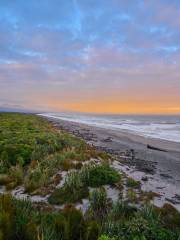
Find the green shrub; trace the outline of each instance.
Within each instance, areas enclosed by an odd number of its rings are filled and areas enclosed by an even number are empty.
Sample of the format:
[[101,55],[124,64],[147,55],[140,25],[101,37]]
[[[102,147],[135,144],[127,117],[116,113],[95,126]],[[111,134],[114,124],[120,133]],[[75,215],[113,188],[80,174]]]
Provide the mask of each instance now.
[[128,224],[128,231],[130,235],[136,236],[149,235],[150,231],[150,226],[147,220],[140,216],[141,217],[134,217]]
[[[100,153],[88,145],[82,140],[68,133],[56,130],[49,122],[38,116],[27,114],[15,114],[17,113],[10,114],[0,113],[0,173],[5,173],[9,174],[13,172],[13,180],[8,184],[8,188],[12,188],[21,183],[25,183],[26,191],[31,192],[47,185],[51,182],[51,177],[59,170],[79,169],[82,167],[82,163],[76,164],[73,163],[74,160],[81,161],[88,160],[96,153],[97,158]],[[26,177],[21,178],[20,167],[23,168],[22,172],[26,172]],[[6,182],[10,178],[2,178],[2,183]],[[9,171],[10,167],[15,167],[13,171]],[[19,168],[16,167],[18,164]]]
[[82,168],[81,175],[83,180],[88,186],[93,187],[99,187],[103,185],[116,183],[117,182],[121,179],[121,175],[115,170],[108,165],[107,164],[103,164],[101,165],[91,165],[85,166]]
[[[114,214],[112,218],[112,210],[110,213],[110,206],[103,189],[98,189],[93,193],[95,197],[91,198],[91,204],[90,209],[86,214],[86,218],[83,217],[82,212],[76,209],[71,205],[66,205],[64,209],[59,211],[53,211],[49,207],[47,208],[39,207],[26,200],[16,200],[9,195],[4,195],[0,196],[0,239],[5,240],[16,240],[20,239],[25,240],[36,240],[40,239],[47,240],[77,240],[81,239],[84,240],[97,239],[100,233],[102,234],[99,239],[122,240],[179,240],[180,233],[177,227],[170,230],[168,226],[164,227],[164,223],[166,214],[171,215],[175,213],[175,210],[168,206],[163,209],[154,208],[150,206],[145,206],[141,209],[135,211],[132,209],[133,214]],[[120,207],[120,203],[118,203],[118,212],[124,212],[127,206]],[[164,214],[159,218],[159,211],[163,211]],[[91,221],[93,216],[95,221]]]
[[[49,198],[49,202],[53,204],[76,203],[89,196],[89,192],[88,187],[97,187],[109,184],[120,183],[121,175],[108,165],[109,156],[105,153],[96,151],[94,147],[90,147],[82,140],[70,134],[60,131],[56,131],[49,122],[35,115],[23,114],[0,114],[0,184],[4,185],[8,188],[13,188],[18,185],[24,184],[26,191],[31,192],[35,190],[41,192],[49,183],[53,186],[58,183],[59,179],[57,172],[60,170],[79,169],[68,174],[62,187],[56,189]],[[68,205],[62,210],[55,210],[53,206],[17,200],[8,195],[4,195],[0,196],[0,240],[83,240],[98,239],[99,235],[102,234],[99,240],[179,240],[180,230],[180,215],[170,204],[166,204],[163,208],[156,208],[148,205],[139,209],[122,201],[113,204],[107,197],[106,192],[104,188],[97,188],[90,195],[90,206],[84,217],[81,211],[75,209],[72,205]],[[132,188],[139,188],[140,184],[132,178],[127,179],[128,197],[131,202],[147,201],[158,195],[151,192],[141,192],[140,196],[136,194],[137,190]],[[88,160],[91,158],[99,158],[101,164],[83,164],[83,160]]]
[[50,203],[54,203],[58,204],[63,203],[69,203],[79,201],[79,200],[88,196],[88,186],[100,186],[105,184],[112,183],[111,184],[120,179],[120,175],[113,169],[111,168],[107,165],[97,165],[87,164],[89,165],[84,165],[79,172],[71,172],[66,176],[64,185],[61,189],[56,189],[50,197],[49,200]]

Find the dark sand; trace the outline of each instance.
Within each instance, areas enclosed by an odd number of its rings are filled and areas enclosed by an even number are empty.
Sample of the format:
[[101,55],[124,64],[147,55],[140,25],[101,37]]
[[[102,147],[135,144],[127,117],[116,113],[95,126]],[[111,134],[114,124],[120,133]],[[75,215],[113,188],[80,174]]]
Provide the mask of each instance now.
[[[121,169],[129,175],[142,182],[144,191],[154,191],[161,194],[161,198],[155,200],[155,204],[160,206],[165,202],[173,204],[176,208],[180,210],[180,143],[177,143],[163,140],[147,138],[131,134],[126,131],[114,130],[110,130],[67,121],[65,121],[53,118],[47,118],[57,127],[72,133],[77,136],[81,137],[89,143],[112,154],[115,160],[115,166],[117,169]],[[148,149],[147,144],[167,151],[167,152],[156,150]],[[135,152],[135,158],[133,161],[130,155],[130,151],[132,148]],[[148,181],[143,181],[143,177],[148,177]],[[121,165],[116,164],[120,162]]]

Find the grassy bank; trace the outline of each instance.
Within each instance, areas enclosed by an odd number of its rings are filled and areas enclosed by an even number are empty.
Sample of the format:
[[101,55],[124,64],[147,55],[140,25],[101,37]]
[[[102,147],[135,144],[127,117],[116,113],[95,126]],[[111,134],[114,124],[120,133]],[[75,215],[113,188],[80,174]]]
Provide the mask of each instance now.
[[[58,131],[47,121],[35,115],[15,114],[11,114],[1,113],[0,116],[0,185],[6,185],[7,189],[11,189],[20,184],[24,184],[26,191],[31,192],[54,183],[56,179],[52,177],[57,173],[58,170],[65,170],[81,168],[83,161],[87,161],[91,158],[106,158],[105,154],[98,152],[83,141],[69,134],[62,131]],[[75,159],[77,163],[74,163]]]

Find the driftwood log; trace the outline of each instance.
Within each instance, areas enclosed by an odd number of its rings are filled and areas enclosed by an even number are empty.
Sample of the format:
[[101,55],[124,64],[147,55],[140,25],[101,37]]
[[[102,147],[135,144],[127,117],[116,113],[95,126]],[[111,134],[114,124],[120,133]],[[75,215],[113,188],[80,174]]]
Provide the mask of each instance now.
[[155,147],[148,144],[147,143],[147,148],[150,149],[160,151],[167,152],[167,150]]

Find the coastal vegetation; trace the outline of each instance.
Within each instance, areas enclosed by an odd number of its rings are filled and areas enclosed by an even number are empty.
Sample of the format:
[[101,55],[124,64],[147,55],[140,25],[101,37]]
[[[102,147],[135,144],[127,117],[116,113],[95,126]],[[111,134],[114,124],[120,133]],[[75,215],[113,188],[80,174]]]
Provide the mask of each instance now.
[[79,201],[84,198],[88,197],[89,193],[88,187],[99,187],[108,184],[112,184],[119,181],[120,179],[120,174],[117,172],[106,163],[98,165],[92,164],[87,164],[82,167],[79,171],[75,171],[71,172],[66,176],[64,185],[60,188],[56,188],[52,194],[49,198],[49,202],[53,204],[75,203],[75,202]]
[[[46,120],[35,115],[2,113],[0,115],[0,184],[5,186],[10,189],[23,183],[27,192],[32,192],[51,183],[52,183],[54,174],[59,170],[66,170],[75,168],[81,168],[82,162],[91,158],[108,158],[104,153],[98,152],[92,147],[88,145],[82,140],[70,134],[57,130]],[[78,163],[72,163],[76,160]]]
[[167,206],[161,209],[146,205],[142,209],[138,209],[123,202],[110,203],[103,188],[93,192],[90,198],[90,206],[87,213],[84,216],[81,211],[76,209],[73,205],[67,205],[61,210],[56,211],[48,209],[40,209],[34,206],[30,201],[24,200],[17,200],[8,195],[4,195],[0,196],[0,240],[17,240],[21,239],[34,240],[76,240],[80,239],[85,240],[113,240],[145,240],[179,240],[179,217],[176,216],[176,220],[173,220],[173,214],[178,215],[178,214],[174,208]]
[[[142,192],[140,183],[131,178],[125,177],[124,174],[114,169],[112,166],[110,157],[106,153],[97,151],[95,148],[87,144],[81,139],[61,130],[57,129],[46,120],[38,116],[27,114],[4,113],[0,115],[0,186],[4,186],[7,191],[0,195],[0,240],[103,240],[180,240],[180,213],[172,206],[166,203],[161,209],[150,204],[150,200],[157,195],[152,192]],[[22,187],[28,196],[37,195],[47,196],[47,201],[37,203],[30,200],[19,200],[11,194],[11,190],[17,188],[17,186]],[[109,197],[107,187],[117,190],[122,189],[123,183],[127,189],[127,195],[125,200],[121,196],[115,201]],[[78,204],[82,204],[84,199],[88,201],[85,211],[78,209]]]
[[139,188],[140,186],[140,182],[133,179],[134,178],[128,177],[127,180],[127,186],[130,187],[135,188]]

